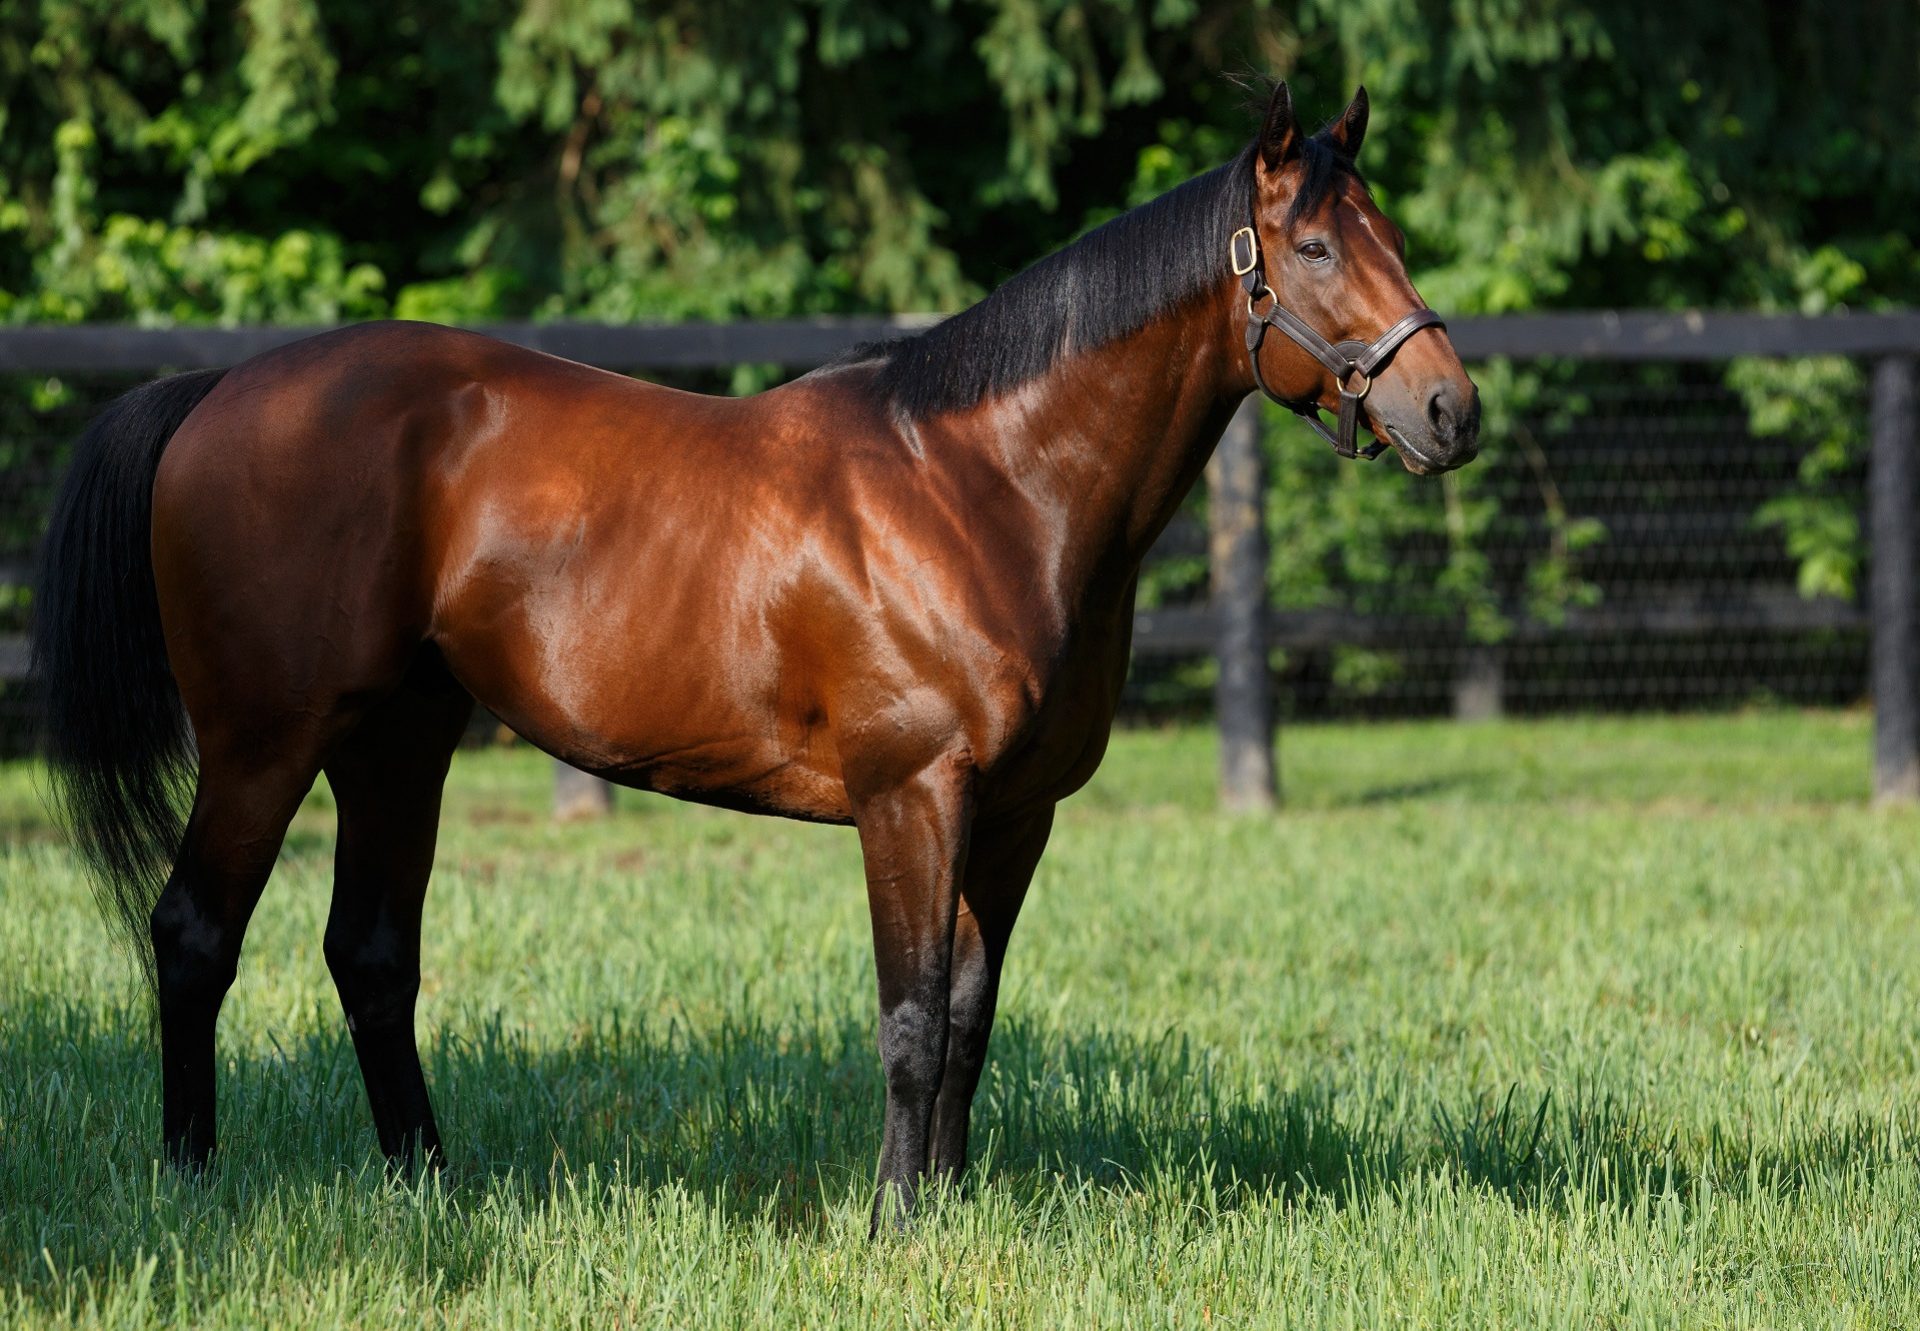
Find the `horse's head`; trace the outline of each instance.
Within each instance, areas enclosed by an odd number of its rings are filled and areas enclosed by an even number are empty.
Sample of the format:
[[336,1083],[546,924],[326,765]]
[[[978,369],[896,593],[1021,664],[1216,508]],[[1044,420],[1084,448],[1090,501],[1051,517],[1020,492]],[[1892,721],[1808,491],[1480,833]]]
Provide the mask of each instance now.
[[[1344,380],[1349,409],[1383,443],[1393,445],[1409,470],[1425,475],[1457,468],[1476,456],[1480,409],[1478,393],[1437,319],[1415,317],[1411,329],[1399,327],[1404,319],[1427,309],[1405,273],[1403,233],[1376,206],[1353,164],[1367,127],[1368,100],[1362,88],[1339,118],[1315,136],[1302,133],[1285,83],[1274,88],[1254,151],[1252,236],[1236,236],[1232,257],[1249,290],[1256,377],[1270,394],[1299,410],[1317,405],[1339,413]],[[1347,448],[1354,443],[1350,424],[1342,432]],[[1356,363],[1372,367],[1371,375],[1351,367]]]

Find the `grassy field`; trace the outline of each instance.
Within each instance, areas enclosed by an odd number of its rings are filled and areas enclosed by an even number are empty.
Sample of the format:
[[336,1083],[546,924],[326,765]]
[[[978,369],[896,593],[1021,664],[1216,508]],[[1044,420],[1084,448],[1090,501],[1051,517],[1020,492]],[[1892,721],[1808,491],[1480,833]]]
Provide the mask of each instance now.
[[854,835],[629,798],[607,824],[556,828],[545,821],[546,763],[525,750],[466,755],[457,765],[429,917],[422,1043],[453,1165],[437,1183],[384,1182],[356,1069],[319,951],[332,830],[324,789],[302,814],[257,919],[223,1025],[223,1156],[207,1180],[187,1184],[156,1167],[157,1076],[143,1007],[20,768],[0,773],[5,905],[0,928],[0,1324],[116,1326],[1013,1325],[1902,1326],[1920,1321],[1920,818],[1865,808],[1869,729],[1864,715],[1760,713],[1678,720],[1301,728],[1284,737],[1290,808],[1275,819],[1228,819],[1211,810],[1212,740],[1200,730],[1121,735],[1096,784],[1067,805],[1015,941],[998,1034],[975,1121],[986,1162],[910,1234],[869,1245],[864,1228],[880,1120],[867,929]]

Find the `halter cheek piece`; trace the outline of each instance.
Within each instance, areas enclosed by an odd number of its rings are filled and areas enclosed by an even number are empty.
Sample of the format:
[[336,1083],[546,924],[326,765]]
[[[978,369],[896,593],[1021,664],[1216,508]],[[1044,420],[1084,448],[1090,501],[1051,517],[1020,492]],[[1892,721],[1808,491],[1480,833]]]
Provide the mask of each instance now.
[[[1264,279],[1256,233],[1250,225],[1235,232],[1230,239],[1230,262],[1246,293],[1247,319],[1245,341],[1255,380],[1265,395],[1303,418],[1343,458],[1372,460],[1388,447],[1379,440],[1360,450],[1355,443],[1361,403],[1371,388],[1372,375],[1387,362],[1402,343],[1415,332],[1426,327],[1445,327],[1438,313],[1427,307],[1411,312],[1370,344],[1350,340],[1332,344],[1283,306]],[[1330,371],[1339,387],[1340,401],[1336,428],[1331,430],[1322,422],[1316,400],[1290,401],[1279,396],[1265,382],[1258,355],[1268,327],[1279,329]],[[1263,312],[1256,307],[1270,297],[1270,307]]]

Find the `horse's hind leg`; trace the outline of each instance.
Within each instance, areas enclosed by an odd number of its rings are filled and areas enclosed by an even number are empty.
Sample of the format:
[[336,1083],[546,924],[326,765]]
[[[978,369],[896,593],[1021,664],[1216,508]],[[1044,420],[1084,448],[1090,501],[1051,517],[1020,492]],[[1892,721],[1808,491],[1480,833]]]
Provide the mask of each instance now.
[[337,747],[325,765],[339,813],[334,896],[325,938],[325,954],[343,1006],[363,1076],[380,1145],[390,1159],[409,1168],[417,1158],[439,1159],[440,1144],[416,1045],[414,1014],[419,985],[421,914],[434,854],[441,795],[450,760],[472,708],[472,699],[437,664],[416,671],[406,687],[372,709]]
[[163,1135],[166,1154],[177,1165],[194,1168],[204,1165],[215,1147],[215,1031],[219,1010],[235,976],[245,929],[273,866],[287,826],[318,771],[317,750],[309,761],[296,743],[265,761],[249,761],[217,745],[203,750],[194,802],[172,874],[150,916],[160,1016],[163,1078]]

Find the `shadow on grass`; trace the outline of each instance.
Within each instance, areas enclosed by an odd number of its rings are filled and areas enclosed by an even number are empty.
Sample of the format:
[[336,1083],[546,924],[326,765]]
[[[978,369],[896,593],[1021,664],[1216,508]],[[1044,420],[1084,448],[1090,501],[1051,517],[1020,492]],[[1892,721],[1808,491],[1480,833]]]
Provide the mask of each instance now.
[[1446,797],[1465,799],[1471,797],[1490,798],[1503,788],[1512,785],[1512,775],[1488,768],[1457,771],[1370,787],[1330,797],[1326,807],[1345,807],[1362,808]]
[[[1796,1193],[1839,1171],[1876,1170],[1901,1158],[1908,1124],[1834,1123],[1781,1142],[1726,1135],[1684,1142],[1644,1106],[1593,1088],[1529,1096],[1511,1088],[1450,1105],[1402,1082],[1261,1092],[1220,1060],[1175,1035],[1151,1042],[1105,1033],[1061,1036],[1015,1020],[1003,1025],[975,1113],[975,1140],[990,1157],[982,1176],[1021,1204],[1069,1187],[1146,1197],[1202,1212],[1279,1200],[1351,1206],[1425,1173],[1508,1198],[1516,1206],[1560,1206],[1570,1197],[1626,1207],[1651,1196],[1691,1197],[1702,1182]],[[457,1201],[503,1190],[541,1197],[593,1180],[680,1187],[736,1216],[769,1216],[785,1232],[819,1233],[833,1209],[865,1189],[879,1142],[881,1085],[866,1024],[846,1017],[802,1018],[782,1030],[731,1019],[710,1032],[600,1020],[556,1041],[554,1032],[516,1031],[498,1019],[433,1041],[426,1058],[451,1162],[444,1178]],[[381,1187],[358,1070],[344,1035],[317,1033],[268,1054],[227,1059],[222,1075],[222,1155],[209,1178],[177,1189],[204,1198],[161,1217],[137,1201],[153,1169],[158,1089],[150,1040],[137,1016],[31,1005],[7,1014],[0,1052],[0,1117],[13,1139],[0,1159],[1,1274],[34,1283],[44,1247],[88,1268],[163,1243],[170,1224],[204,1230],[212,1214],[235,1242],[264,1198],[317,1197],[344,1179]]]

